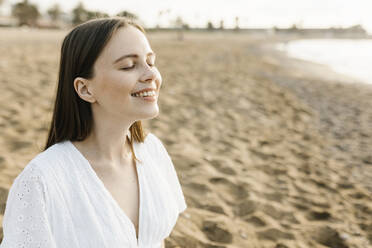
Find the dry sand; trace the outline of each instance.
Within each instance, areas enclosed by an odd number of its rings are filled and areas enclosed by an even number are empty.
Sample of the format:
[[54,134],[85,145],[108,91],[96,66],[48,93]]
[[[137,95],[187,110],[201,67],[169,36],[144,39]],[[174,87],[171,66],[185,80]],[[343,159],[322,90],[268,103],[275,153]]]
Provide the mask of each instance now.
[[[219,34],[185,34],[185,41],[177,41],[174,33],[164,34],[148,34],[154,49],[158,55],[158,66],[164,79],[159,101],[161,114],[155,119],[144,122],[146,129],[157,135],[166,146],[176,167],[185,195],[188,208],[181,216],[171,235],[166,241],[166,247],[244,248],[289,247],[372,247],[372,206],[371,195],[372,163],[371,150],[372,140],[371,87],[349,83],[354,80],[330,72],[324,67],[287,58],[279,53],[272,51],[266,39],[240,34],[223,36]],[[4,211],[7,193],[14,179],[22,169],[40,150],[44,144],[51,115],[58,66],[59,48],[65,31],[28,31],[0,29],[0,133],[0,211]]]

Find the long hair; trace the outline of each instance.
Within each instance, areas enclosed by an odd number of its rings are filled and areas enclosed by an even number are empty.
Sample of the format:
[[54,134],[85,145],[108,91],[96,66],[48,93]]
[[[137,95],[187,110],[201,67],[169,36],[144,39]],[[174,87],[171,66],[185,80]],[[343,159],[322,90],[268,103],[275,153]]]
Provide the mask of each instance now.
[[[55,144],[66,140],[75,141],[81,141],[88,137],[92,130],[93,122],[93,117],[90,103],[81,99],[75,90],[73,84],[75,77],[81,77],[89,79],[94,76],[93,66],[103,49],[117,29],[131,25],[135,27],[144,33],[146,32],[140,25],[128,19],[121,17],[113,17],[111,18],[104,18],[94,19],[79,25],[72,29],[63,40],[60,59],[58,83],[53,114],[48,136],[44,150]],[[134,160],[138,160],[135,155],[133,148],[133,139],[138,142],[144,142],[146,136],[143,130],[141,121],[136,121],[129,128],[131,139],[127,137],[132,153]]]

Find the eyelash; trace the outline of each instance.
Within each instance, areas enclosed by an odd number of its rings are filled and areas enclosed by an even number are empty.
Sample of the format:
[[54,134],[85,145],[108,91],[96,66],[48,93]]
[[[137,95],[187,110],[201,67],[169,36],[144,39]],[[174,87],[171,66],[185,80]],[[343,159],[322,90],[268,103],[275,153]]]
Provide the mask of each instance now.
[[[136,64],[133,65],[133,66],[125,68],[121,68],[121,70],[130,70],[134,68]],[[149,64],[150,67],[156,66],[153,64]]]
[[135,66],[134,64],[133,66],[125,68],[121,68],[121,70],[129,70],[134,68]]

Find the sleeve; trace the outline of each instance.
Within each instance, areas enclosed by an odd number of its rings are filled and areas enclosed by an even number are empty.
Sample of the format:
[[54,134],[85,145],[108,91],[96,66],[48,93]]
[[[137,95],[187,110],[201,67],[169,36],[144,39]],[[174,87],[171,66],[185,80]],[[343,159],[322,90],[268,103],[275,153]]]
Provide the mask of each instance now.
[[29,164],[30,166],[22,171],[14,181],[9,191],[3,220],[3,239],[0,248],[9,248],[20,247],[29,248],[34,247],[47,248],[54,248],[56,247],[47,216],[44,193],[45,189],[41,175],[36,168],[34,168]]
[[159,158],[164,170],[169,183],[177,201],[177,202],[179,209],[179,213],[184,212],[187,207],[187,206],[181,186],[178,177],[173,163],[166,149],[160,139],[151,133],[147,134],[150,135],[153,141],[155,147],[154,149],[157,154],[159,154]]

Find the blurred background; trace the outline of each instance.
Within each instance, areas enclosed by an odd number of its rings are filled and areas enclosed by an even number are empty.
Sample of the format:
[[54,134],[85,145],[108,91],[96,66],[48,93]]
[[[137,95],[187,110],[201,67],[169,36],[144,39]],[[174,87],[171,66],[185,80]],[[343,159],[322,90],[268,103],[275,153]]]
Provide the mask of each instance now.
[[145,27],[153,49],[157,54],[157,65],[164,79],[159,99],[160,114],[157,118],[143,122],[147,131],[154,133],[163,141],[175,165],[189,209],[182,213],[172,234],[166,240],[166,247],[238,248],[243,247],[330,247],[334,248],[355,247],[372,247],[372,79],[371,68],[372,62],[372,2],[368,0],[353,0],[273,1],[265,0],[197,1],[193,0],[131,1],[92,1],[0,0],[0,220],[1,222],[9,189],[14,179],[24,167],[44,146],[51,117],[55,94],[61,43],[68,31],[76,25],[93,18],[119,15],[134,19]]

